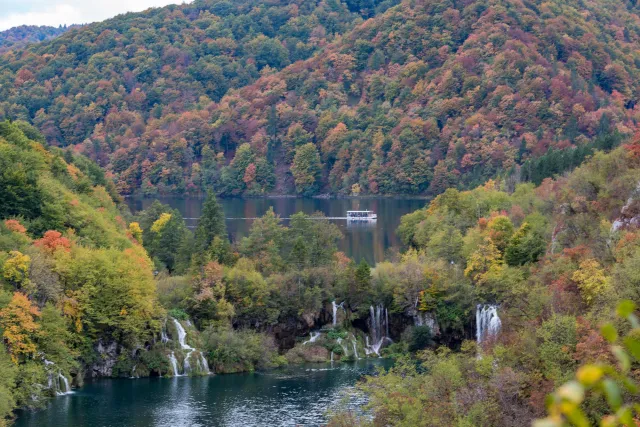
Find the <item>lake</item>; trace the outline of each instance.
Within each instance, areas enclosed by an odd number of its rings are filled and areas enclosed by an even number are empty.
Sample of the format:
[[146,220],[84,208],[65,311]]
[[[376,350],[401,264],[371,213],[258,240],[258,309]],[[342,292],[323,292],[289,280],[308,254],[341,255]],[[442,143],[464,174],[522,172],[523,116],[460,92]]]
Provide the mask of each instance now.
[[[349,224],[343,219],[332,220],[342,231],[344,238],[339,244],[339,249],[358,262],[363,258],[372,265],[384,260],[388,250],[394,247],[400,247],[402,243],[395,233],[402,216],[425,206],[427,199],[383,198],[316,199],[310,198],[253,198],[249,199],[230,198],[219,199],[226,217],[235,219],[227,219],[227,228],[231,239],[235,242],[248,234],[253,218],[263,216],[272,206],[275,213],[285,219],[298,212],[308,213],[321,212],[328,217],[345,217],[348,210],[372,210],[378,215],[377,222]],[[187,226],[193,227],[197,226],[197,219],[200,215],[204,199],[199,197],[158,197],[156,198],[128,198],[127,203],[134,213],[149,206],[156,199],[179,210],[186,219]]]
[[366,397],[355,390],[354,384],[365,374],[374,374],[378,366],[389,367],[392,361],[383,359],[368,359],[352,363],[314,364],[298,365],[276,370],[262,372],[196,377],[121,379],[104,379],[92,381],[70,394],[57,397],[44,409],[33,412],[22,411],[18,416],[16,427],[51,427],[82,426],[111,427],[127,426],[182,427],[216,426],[233,427],[270,426],[319,426],[327,422],[327,411],[345,407],[356,411],[366,403]]

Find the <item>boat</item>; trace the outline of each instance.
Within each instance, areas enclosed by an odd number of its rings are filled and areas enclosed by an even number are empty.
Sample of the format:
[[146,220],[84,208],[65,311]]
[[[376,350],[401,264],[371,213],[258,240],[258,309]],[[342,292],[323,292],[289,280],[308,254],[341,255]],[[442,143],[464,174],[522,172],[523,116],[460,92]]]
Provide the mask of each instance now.
[[368,210],[362,211],[347,211],[347,221],[377,221],[377,215],[375,212]]

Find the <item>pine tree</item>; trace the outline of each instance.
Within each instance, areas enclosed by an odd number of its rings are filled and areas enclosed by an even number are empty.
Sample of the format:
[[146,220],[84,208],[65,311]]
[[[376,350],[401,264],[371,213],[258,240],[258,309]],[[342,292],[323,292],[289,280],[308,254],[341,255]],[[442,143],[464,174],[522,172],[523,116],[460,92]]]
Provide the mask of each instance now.
[[197,254],[205,254],[211,248],[214,238],[218,237],[222,240],[227,240],[225,220],[223,211],[216,198],[215,194],[209,192],[204,203],[202,212],[195,234],[195,245]]

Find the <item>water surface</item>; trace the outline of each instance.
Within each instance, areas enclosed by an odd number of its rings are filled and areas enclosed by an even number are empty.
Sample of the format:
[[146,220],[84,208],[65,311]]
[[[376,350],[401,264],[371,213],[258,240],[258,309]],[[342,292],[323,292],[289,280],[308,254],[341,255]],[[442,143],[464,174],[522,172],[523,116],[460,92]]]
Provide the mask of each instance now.
[[185,427],[216,426],[229,427],[274,426],[320,426],[327,422],[327,411],[345,407],[357,410],[366,402],[365,396],[355,390],[354,385],[363,375],[375,373],[377,366],[389,366],[391,361],[382,359],[368,359],[353,363],[317,364],[300,365],[265,372],[197,377],[122,379],[106,379],[93,381],[71,394],[57,397],[44,410],[20,413],[16,423],[17,427],[42,427],[91,426],[118,427],[122,426]]
[[[401,216],[421,208],[428,202],[424,199],[374,198],[342,199],[281,198],[259,198],[251,199],[231,198],[233,199],[220,199],[226,218],[243,218],[241,219],[227,219],[227,228],[232,241],[237,241],[248,234],[253,220],[248,218],[262,217],[272,206],[275,213],[285,219],[298,212],[308,213],[321,212],[328,217],[345,217],[347,210],[371,210],[377,213],[379,219],[373,223],[364,224],[360,223],[352,224],[343,219],[331,219],[342,231],[344,238],[339,245],[340,250],[358,262],[363,258],[371,264],[382,261],[390,248],[402,246],[396,232]],[[156,199],[179,210],[186,219],[187,226],[195,227],[200,216],[204,198],[194,197],[181,197],[167,196]],[[149,206],[156,198],[129,198],[127,201],[132,211],[136,212]]]

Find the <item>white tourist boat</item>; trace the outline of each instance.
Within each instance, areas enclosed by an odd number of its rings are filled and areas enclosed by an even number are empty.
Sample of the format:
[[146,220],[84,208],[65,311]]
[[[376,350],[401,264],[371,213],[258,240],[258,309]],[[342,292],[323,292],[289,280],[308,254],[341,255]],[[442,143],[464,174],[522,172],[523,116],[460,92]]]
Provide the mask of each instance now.
[[375,212],[368,210],[362,211],[347,211],[347,221],[377,221],[377,216]]

